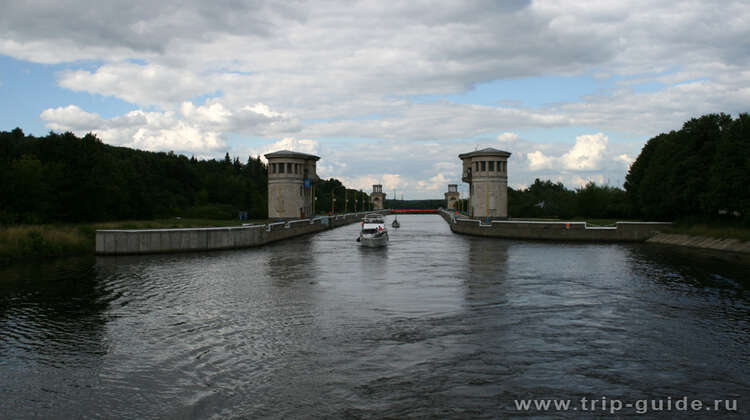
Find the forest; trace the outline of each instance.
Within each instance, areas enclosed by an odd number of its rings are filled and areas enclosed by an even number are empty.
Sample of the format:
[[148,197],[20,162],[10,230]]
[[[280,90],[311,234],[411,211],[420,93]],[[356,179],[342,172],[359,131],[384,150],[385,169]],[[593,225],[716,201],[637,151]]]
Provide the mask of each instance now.
[[750,122],[750,116],[744,112],[735,119],[725,114],[709,114],[686,121],[681,129],[653,137],[645,145],[626,176],[625,189],[634,217],[659,220],[728,221],[750,223]]
[[[249,157],[245,163],[226,154],[223,160],[202,160],[172,153],[151,152],[107,145],[90,133],[80,138],[71,133],[50,133],[44,137],[26,136],[19,127],[10,132],[0,132],[0,193],[5,199],[0,202],[0,224],[34,224],[56,222],[87,222],[129,220],[144,220],[168,217],[180,217],[202,219],[236,219],[240,211],[247,212],[249,219],[267,219],[267,167],[258,157]],[[339,213],[367,209],[370,197],[364,192],[346,188],[337,178],[322,179],[315,187],[317,214]]]
[[561,218],[623,218],[686,223],[716,223],[737,225],[750,223],[750,116],[742,113],[735,119],[725,114],[708,114],[685,122],[681,129],[658,135],[648,140],[626,175],[625,189],[592,183],[576,189],[568,189],[561,183],[537,180],[527,188],[518,190],[508,188],[510,217]]
[[568,189],[562,183],[536,179],[527,189],[517,189],[508,188],[508,215],[513,218],[588,218],[611,219],[625,219],[633,216],[624,190],[608,185],[601,185],[591,182],[584,186],[576,189]]
[[250,218],[265,218],[267,213],[267,177],[265,164],[258,158],[250,158],[244,163],[237,158],[233,159],[227,154],[223,160],[200,160],[172,153],[150,152],[103,144],[97,137],[91,134],[79,138],[71,133],[51,133],[44,137],[25,136],[21,129],[17,128],[10,132],[0,132],[0,203],[0,224],[66,222],[88,222],[113,220],[146,219],[175,216],[223,219],[237,217],[238,210],[247,211]]

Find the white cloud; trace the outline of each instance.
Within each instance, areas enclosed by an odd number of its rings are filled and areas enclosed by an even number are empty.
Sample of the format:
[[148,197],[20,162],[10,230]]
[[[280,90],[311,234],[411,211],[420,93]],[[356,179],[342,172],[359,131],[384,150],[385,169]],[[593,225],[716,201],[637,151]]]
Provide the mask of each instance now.
[[[283,114],[272,111],[268,106],[261,103],[232,110],[217,100],[210,100],[198,107],[191,102],[184,102],[179,106],[179,111],[149,112],[138,110],[110,119],[104,119],[97,114],[85,111],[74,105],[48,109],[42,112],[40,116],[45,121],[48,128],[60,131],[71,131],[78,134],[89,132],[95,133],[106,143],[150,150],[171,150],[176,152],[193,153],[202,156],[229,150],[225,138],[225,133],[250,131],[258,133],[278,131],[275,126],[295,124],[294,120],[284,120]],[[285,138],[277,144],[299,148],[300,151],[314,153],[317,149],[317,142],[312,140],[295,140],[291,138]]]
[[627,154],[621,154],[615,157],[615,159],[624,163],[629,166],[635,161],[635,158]]
[[48,109],[42,112],[40,117],[48,122],[47,127],[53,130],[62,131],[70,131],[78,133],[85,132],[93,127],[100,126],[103,122],[102,118],[97,114],[87,112],[74,105],[67,106]]
[[556,157],[548,156],[538,150],[525,154],[529,164],[529,169],[533,170],[548,169],[556,169],[578,171],[588,171],[600,169],[600,164],[603,158],[608,142],[608,138],[602,133],[596,134],[577,136],[576,141],[572,148],[560,156]]
[[572,149],[564,154],[560,160],[565,168],[571,170],[592,170],[599,169],[599,164],[602,158],[608,142],[608,138],[602,133],[590,135],[584,135],[576,137],[576,142]]
[[264,154],[280,150],[288,150],[297,152],[317,155],[321,153],[319,150],[320,146],[319,142],[315,140],[305,139],[298,139],[290,137],[287,137],[273,143],[265,147],[264,151],[260,154]]
[[502,145],[511,145],[518,140],[519,140],[519,135],[515,133],[509,132],[505,132],[501,134],[497,137],[497,139],[498,143]]
[[122,116],[107,120],[102,118],[97,114],[86,112],[74,105],[46,110],[39,116],[46,121],[48,128],[60,131],[71,131],[79,135],[92,132],[104,141],[111,144],[147,150],[158,151],[170,150],[182,153],[204,155],[208,153],[215,153],[226,149],[226,144],[220,133],[176,118],[173,112],[154,112],[132,111]]
[[449,177],[443,173],[439,173],[432,177],[427,181],[418,181],[417,184],[422,191],[429,192],[442,192],[448,189],[446,187],[449,182]]
[[529,170],[536,170],[553,168],[557,159],[550,157],[545,156],[542,152],[537,150],[526,154],[526,157],[529,162]]
[[159,105],[166,109],[172,108],[176,105],[193,97],[214,92],[214,88],[211,83],[206,83],[200,76],[187,70],[172,68],[161,65],[141,65],[125,62],[100,66],[95,72],[84,70],[67,71],[60,73],[58,81],[59,85],[74,91],[82,91],[120,98],[131,103],[142,106]]

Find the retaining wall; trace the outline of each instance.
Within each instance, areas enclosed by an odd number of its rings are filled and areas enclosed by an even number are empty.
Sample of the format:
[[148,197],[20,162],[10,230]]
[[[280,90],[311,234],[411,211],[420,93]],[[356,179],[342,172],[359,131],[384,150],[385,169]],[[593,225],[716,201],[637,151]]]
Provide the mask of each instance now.
[[671,234],[660,233],[646,240],[651,243],[683,246],[686,247],[716,250],[750,254],[750,242],[746,241],[741,241],[737,239],[723,239],[684,235],[682,234]]
[[615,227],[589,227],[586,222],[498,220],[483,224],[480,220],[466,218],[461,215],[457,216],[453,213],[441,210],[440,214],[450,225],[452,232],[470,235],[519,239],[575,241],[635,242],[645,241],[655,235],[662,229],[671,225],[671,223],[655,222],[617,222]]
[[[100,255],[119,255],[165,253],[216,250],[258,246],[293,237],[314,233],[360,221],[369,212],[362,212],[333,216],[328,216],[259,225],[203,228],[122,230],[96,230],[96,253]],[[377,211],[382,214],[387,214],[389,210]]]

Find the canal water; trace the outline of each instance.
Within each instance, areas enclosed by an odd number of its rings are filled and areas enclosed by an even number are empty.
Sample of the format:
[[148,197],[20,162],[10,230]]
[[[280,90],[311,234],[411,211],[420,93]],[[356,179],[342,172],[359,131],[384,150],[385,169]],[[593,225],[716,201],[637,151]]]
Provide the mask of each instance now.
[[[387,249],[361,249],[355,241],[360,226],[352,225],[259,248],[194,254],[70,259],[0,269],[0,418],[21,418],[499,418],[516,415],[553,418],[608,417],[611,407],[601,402],[619,400],[624,406],[615,416],[673,417],[747,418],[750,407],[750,289],[747,266],[666,247],[643,245],[526,242],[454,235],[439,215],[400,216],[401,229],[392,229]],[[714,400],[736,400],[737,411],[678,411],[673,404],[684,398],[714,407]],[[518,410],[516,399],[572,400],[569,411]],[[581,397],[600,402],[591,412],[580,405]],[[662,400],[663,411],[643,407],[641,400],[653,405]]]

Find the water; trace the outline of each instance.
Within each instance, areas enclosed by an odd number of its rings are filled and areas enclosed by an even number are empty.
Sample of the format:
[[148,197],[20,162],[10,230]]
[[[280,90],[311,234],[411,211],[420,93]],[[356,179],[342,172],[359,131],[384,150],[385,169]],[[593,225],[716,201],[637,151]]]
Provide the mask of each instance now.
[[[517,411],[514,399],[619,399],[625,404],[644,399],[737,400],[737,412],[648,412],[648,416],[746,417],[750,411],[750,288],[745,264],[724,262],[670,248],[642,245],[524,242],[454,235],[438,215],[402,216],[402,229],[392,230],[388,249],[363,249],[356,245],[357,224],[256,249],[197,254],[72,259],[6,268],[0,272],[0,418],[380,418],[384,417],[493,418],[517,415],[580,418],[581,411]],[[635,408],[623,408],[618,416],[636,415]],[[588,416],[607,416],[610,412],[594,411]]]

